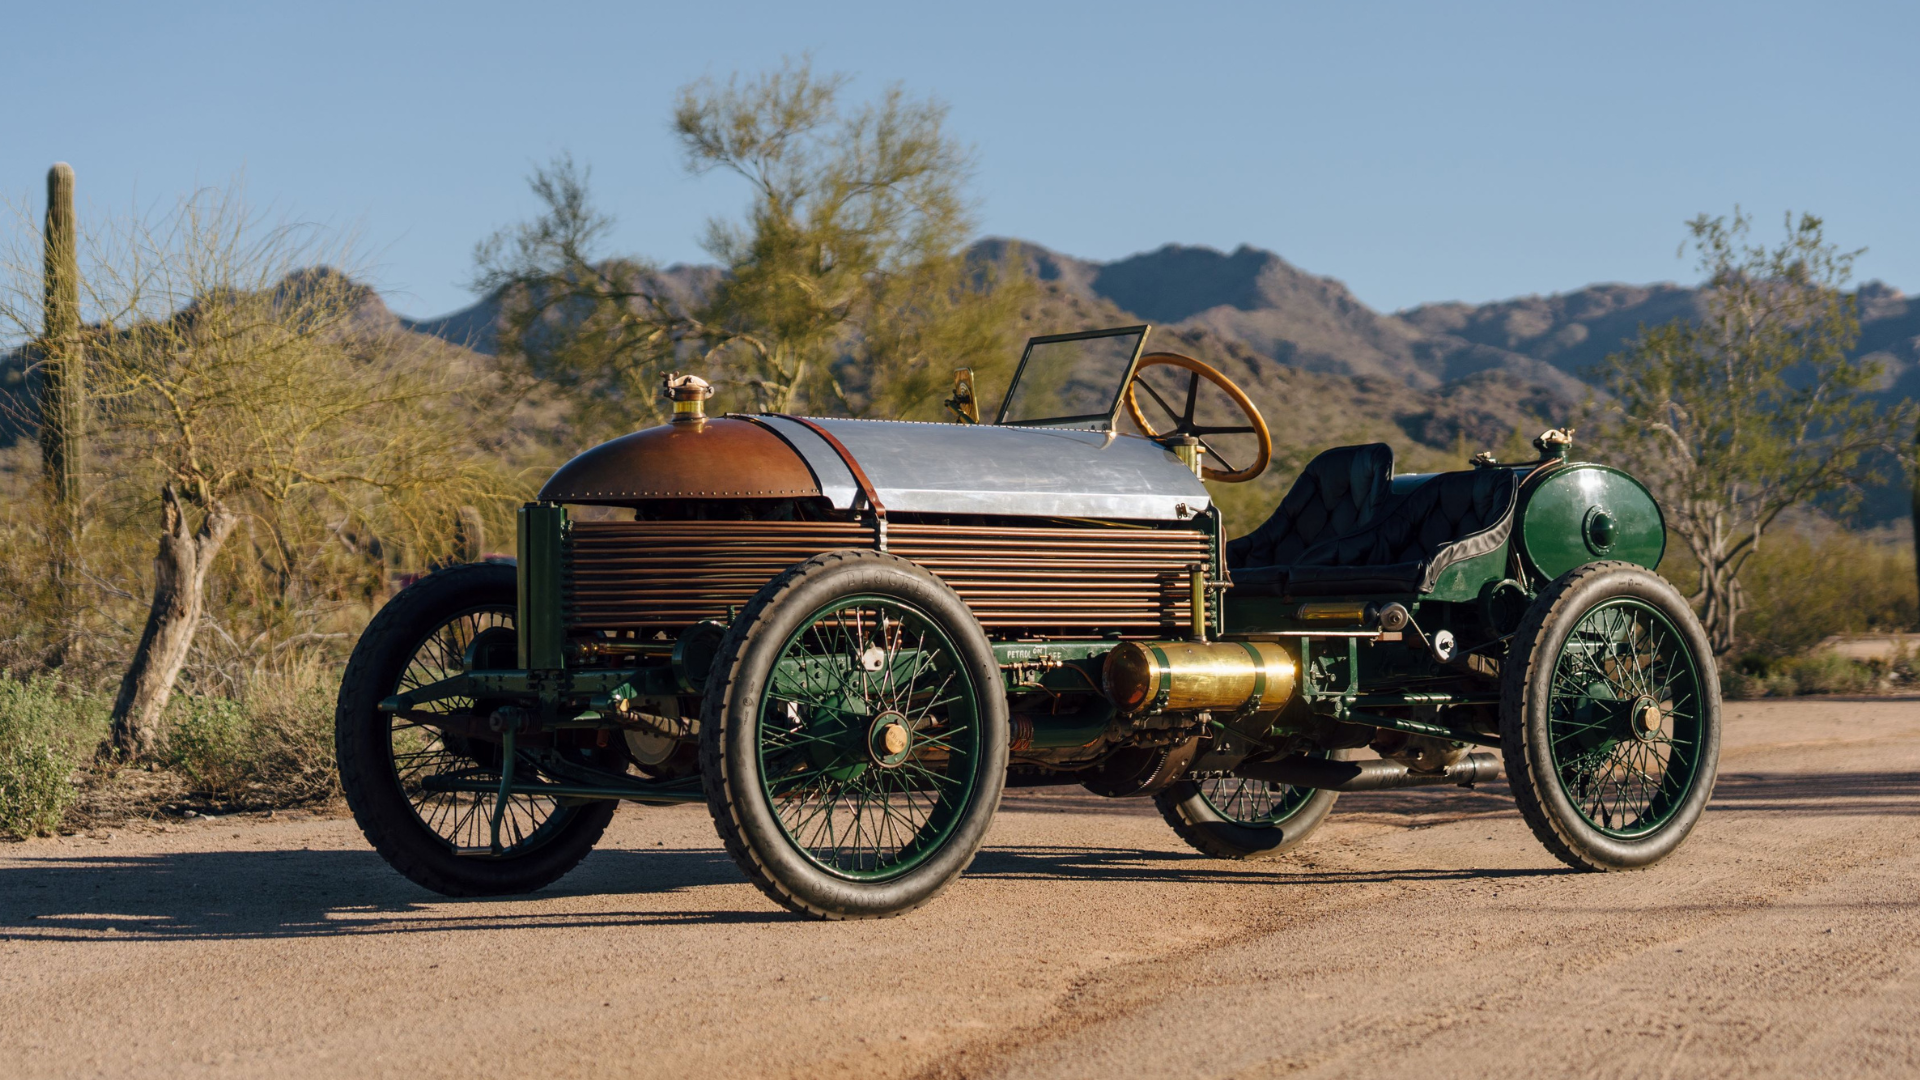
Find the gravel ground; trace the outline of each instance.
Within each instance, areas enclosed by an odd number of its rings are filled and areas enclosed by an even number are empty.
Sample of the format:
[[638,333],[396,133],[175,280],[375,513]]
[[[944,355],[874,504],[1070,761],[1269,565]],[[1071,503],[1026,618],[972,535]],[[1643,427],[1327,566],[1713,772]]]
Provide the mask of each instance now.
[[0,1076],[198,1077],[685,1076],[1349,1077],[1913,1075],[1920,1070],[1920,701],[1866,699],[1731,704],[1720,786],[1704,822],[1677,856],[1644,873],[1587,876],[1564,871],[1535,844],[1500,787],[1346,796],[1313,842],[1279,862],[1239,864],[1193,856],[1146,805],[1051,788],[1011,794],[974,869],[932,905],[901,919],[840,925],[795,921],[747,886],[718,847],[703,808],[623,809],[602,848],[560,884],[527,899],[447,902],[400,879],[367,848],[349,818],[309,814],[231,817],[0,846]]

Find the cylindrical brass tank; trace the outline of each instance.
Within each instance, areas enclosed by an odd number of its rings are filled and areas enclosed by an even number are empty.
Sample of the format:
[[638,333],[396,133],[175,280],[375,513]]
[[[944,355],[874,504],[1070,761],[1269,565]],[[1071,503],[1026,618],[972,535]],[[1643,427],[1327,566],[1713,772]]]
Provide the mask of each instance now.
[[1127,715],[1173,711],[1240,711],[1251,706],[1254,711],[1277,711],[1286,704],[1294,691],[1298,669],[1294,657],[1283,645],[1273,642],[1227,641],[1207,643],[1195,641],[1124,642],[1108,654],[1104,670],[1104,690],[1120,711]]

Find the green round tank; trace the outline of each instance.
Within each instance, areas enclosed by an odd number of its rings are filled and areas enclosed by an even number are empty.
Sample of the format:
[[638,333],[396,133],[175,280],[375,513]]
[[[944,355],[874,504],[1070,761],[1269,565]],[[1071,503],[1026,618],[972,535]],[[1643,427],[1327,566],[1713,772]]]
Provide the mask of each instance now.
[[1549,581],[1580,565],[1601,560],[1624,560],[1653,570],[1663,557],[1666,540],[1663,514],[1650,492],[1633,477],[1615,468],[1590,463],[1576,463],[1549,470],[1522,489],[1516,533],[1520,551],[1530,570]]

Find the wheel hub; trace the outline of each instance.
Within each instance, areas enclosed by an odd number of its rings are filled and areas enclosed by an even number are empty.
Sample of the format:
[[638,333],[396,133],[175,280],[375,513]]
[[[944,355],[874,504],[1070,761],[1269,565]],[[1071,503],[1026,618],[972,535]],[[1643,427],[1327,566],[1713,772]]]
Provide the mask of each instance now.
[[1659,704],[1650,698],[1642,696],[1635,701],[1632,707],[1631,720],[1635,736],[1643,740],[1650,740],[1656,738],[1661,734],[1665,721],[1665,715]]
[[895,710],[887,710],[874,718],[870,728],[869,746],[874,762],[883,767],[895,767],[906,761],[911,745],[911,733],[906,716]]

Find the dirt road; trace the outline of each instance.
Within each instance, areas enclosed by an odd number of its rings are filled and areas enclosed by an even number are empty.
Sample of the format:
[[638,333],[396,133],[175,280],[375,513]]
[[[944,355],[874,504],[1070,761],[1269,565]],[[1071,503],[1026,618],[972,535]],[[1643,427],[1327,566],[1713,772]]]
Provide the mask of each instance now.
[[930,907],[898,920],[845,924],[801,923],[775,910],[743,881],[717,846],[703,808],[623,809],[602,849],[560,885],[527,900],[449,902],[417,889],[384,867],[346,818],[223,819],[0,847],[0,1077],[844,1076],[1763,1076],[1916,1075],[1920,1064],[1920,700],[1731,705],[1720,785],[1711,811],[1680,855],[1645,873],[1582,876],[1562,871],[1532,839],[1499,788],[1348,796],[1304,852],[1267,865],[1207,861],[1186,851],[1148,806],[1049,790],[1011,795],[974,870]]

